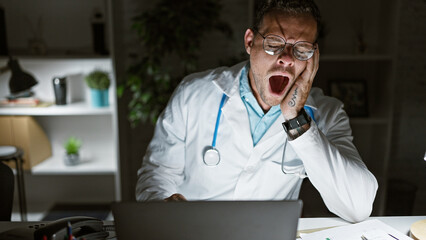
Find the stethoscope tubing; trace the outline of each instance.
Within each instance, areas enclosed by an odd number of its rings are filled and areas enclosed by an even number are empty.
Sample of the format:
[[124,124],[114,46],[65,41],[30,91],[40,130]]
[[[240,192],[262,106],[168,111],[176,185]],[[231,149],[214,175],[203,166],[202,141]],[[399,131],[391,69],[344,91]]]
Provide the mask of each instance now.
[[222,108],[227,97],[225,93],[224,93],[221,100],[219,108],[215,125],[215,128],[211,147],[215,148],[216,144],[217,134],[219,126],[222,110]]

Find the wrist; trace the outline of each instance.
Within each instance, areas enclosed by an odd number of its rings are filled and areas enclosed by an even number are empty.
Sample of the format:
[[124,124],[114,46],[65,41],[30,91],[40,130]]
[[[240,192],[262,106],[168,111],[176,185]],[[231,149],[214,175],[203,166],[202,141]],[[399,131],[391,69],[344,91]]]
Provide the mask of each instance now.
[[310,123],[306,123],[300,127],[293,129],[289,130],[287,133],[289,140],[293,140],[304,134],[305,132],[309,130],[310,126]]
[[307,131],[310,127],[311,119],[304,109],[302,107],[302,109],[297,115],[297,116],[282,123],[282,125],[290,140],[293,140],[300,136]]

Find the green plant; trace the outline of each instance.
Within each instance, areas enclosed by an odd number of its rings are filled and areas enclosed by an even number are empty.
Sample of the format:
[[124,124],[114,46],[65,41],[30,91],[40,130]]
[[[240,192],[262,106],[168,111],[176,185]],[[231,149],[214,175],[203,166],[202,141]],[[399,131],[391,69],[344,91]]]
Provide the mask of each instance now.
[[110,85],[110,79],[108,73],[103,71],[97,70],[95,70],[88,74],[85,78],[85,80],[89,88],[103,90],[108,89]]
[[215,30],[225,33],[229,37],[233,34],[229,25],[219,20],[221,6],[217,0],[160,0],[154,9],[148,10],[133,18],[133,28],[136,32],[140,40],[144,55],[128,69],[125,84],[118,87],[118,95],[122,96],[126,88],[131,94],[131,99],[128,105],[129,109],[129,121],[133,127],[142,122],[148,122],[155,123],[160,112],[164,109],[170,96],[182,77],[196,70],[198,55],[203,35],[207,32]]
[[64,146],[65,149],[67,154],[69,155],[72,154],[78,154],[80,148],[82,143],[80,140],[75,137],[69,137],[65,143]]

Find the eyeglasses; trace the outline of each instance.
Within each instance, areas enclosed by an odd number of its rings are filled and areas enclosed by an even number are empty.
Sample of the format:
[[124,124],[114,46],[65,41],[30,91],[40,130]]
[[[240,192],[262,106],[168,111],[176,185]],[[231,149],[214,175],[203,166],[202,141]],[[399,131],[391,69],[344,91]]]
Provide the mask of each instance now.
[[313,56],[315,51],[317,47],[313,44],[309,42],[305,41],[300,41],[293,44],[287,43],[285,39],[277,35],[269,34],[271,35],[263,36],[258,30],[252,29],[255,31],[263,38],[263,48],[266,53],[270,55],[276,55],[281,53],[285,49],[286,45],[292,46],[292,52],[294,57],[299,60],[304,61],[308,60]]

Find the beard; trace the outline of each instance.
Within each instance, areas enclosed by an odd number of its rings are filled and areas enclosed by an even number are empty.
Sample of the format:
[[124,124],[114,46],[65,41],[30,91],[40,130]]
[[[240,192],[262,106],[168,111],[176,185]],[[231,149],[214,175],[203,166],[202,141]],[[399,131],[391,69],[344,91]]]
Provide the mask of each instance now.
[[[294,77],[293,68],[283,69],[285,68],[277,66],[267,71],[265,75],[258,73],[256,69],[251,68],[252,75],[253,81],[250,81],[250,85],[255,96],[259,102],[259,97],[262,102],[270,107],[274,106],[279,105],[288,94],[289,84],[291,84]],[[284,77],[281,73],[286,73]],[[253,82],[255,86],[253,86]]]

